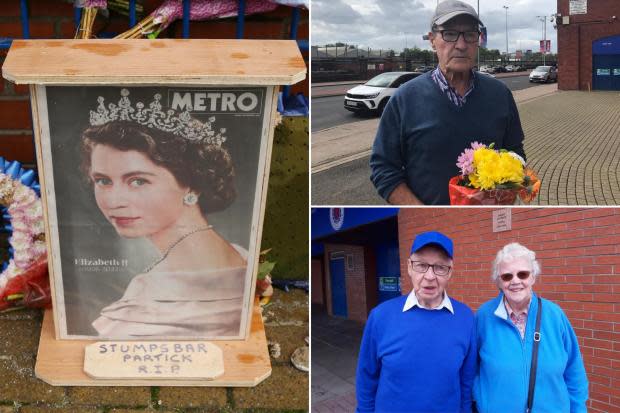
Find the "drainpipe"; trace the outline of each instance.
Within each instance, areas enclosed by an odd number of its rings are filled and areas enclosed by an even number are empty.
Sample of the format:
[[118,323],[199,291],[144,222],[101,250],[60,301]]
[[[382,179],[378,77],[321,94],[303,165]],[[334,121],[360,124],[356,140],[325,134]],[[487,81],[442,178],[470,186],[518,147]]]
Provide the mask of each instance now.
[[578,86],[578,90],[581,90],[581,62],[580,58],[581,52],[581,35],[580,37],[581,29],[581,25],[578,25],[577,38],[577,60],[578,64],[577,66]]

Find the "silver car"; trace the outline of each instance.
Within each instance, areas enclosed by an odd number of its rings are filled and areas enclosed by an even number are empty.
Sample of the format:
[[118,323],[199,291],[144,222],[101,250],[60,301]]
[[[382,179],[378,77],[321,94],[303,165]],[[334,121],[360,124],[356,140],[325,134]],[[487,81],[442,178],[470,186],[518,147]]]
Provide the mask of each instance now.
[[551,82],[557,82],[557,69],[552,66],[539,66],[532,70],[529,76],[529,82],[542,82],[546,83]]

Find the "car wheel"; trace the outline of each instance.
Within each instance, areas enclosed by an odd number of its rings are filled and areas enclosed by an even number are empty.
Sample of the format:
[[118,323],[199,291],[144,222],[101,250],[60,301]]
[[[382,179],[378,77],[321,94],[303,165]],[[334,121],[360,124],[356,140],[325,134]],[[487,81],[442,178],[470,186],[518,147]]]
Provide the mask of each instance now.
[[377,109],[376,108],[376,113],[380,116],[383,112],[389,100],[389,98],[384,98],[380,103]]

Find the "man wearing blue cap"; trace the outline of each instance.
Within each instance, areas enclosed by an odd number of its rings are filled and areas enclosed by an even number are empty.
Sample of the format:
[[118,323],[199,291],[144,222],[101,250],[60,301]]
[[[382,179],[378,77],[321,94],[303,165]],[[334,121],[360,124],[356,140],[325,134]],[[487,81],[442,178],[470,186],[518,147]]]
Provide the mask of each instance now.
[[432,231],[420,234],[414,239],[407,265],[413,288],[409,294],[384,302],[372,310],[366,324],[360,350],[356,380],[357,412],[381,412],[456,413],[471,412],[472,386],[476,371],[477,353],[475,335],[474,315],[466,305],[448,297],[445,291],[452,274],[453,256],[453,245],[451,239],[438,232]]
[[434,71],[423,74],[401,86],[389,101],[382,116],[373,146],[370,160],[371,178],[380,195],[390,203],[404,205],[427,204],[449,204],[449,179],[461,173],[456,165],[459,155],[475,141],[514,152],[525,158],[523,147],[523,133],[517,108],[511,91],[500,81],[474,71],[482,23],[472,6],[460,0],[445,0],[439,3],[431,20],[431,30],[428,34],[432,48],[437,52],[438,66]]

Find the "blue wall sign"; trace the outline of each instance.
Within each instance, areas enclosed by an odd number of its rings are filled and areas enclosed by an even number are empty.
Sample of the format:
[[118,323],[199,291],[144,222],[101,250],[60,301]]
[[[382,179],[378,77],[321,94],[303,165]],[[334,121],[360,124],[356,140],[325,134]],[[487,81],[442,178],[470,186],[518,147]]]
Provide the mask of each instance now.
[[312,208],[311,213],[311,238],[314,240],[330,235],[370,223],[397,216],[399,208]]

